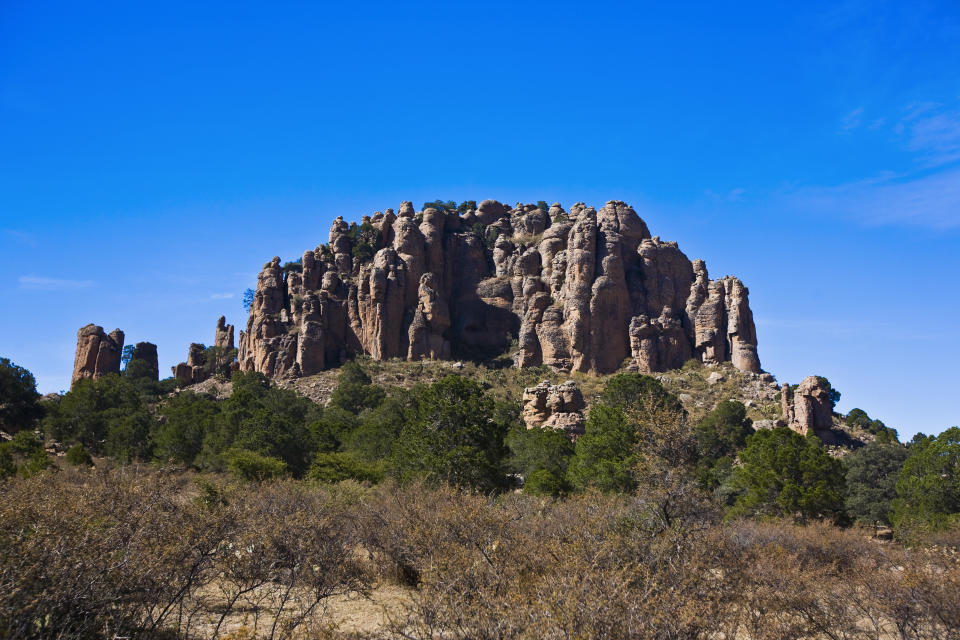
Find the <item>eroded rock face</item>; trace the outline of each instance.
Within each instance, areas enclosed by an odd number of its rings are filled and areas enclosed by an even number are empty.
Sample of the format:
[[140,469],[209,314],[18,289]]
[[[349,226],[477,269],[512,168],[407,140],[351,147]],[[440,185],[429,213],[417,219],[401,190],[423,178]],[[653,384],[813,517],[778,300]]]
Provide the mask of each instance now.
[[[200,343],[191,343],[188,348],[187,360],[171,367],[172,374],[182,386],[202,382],[212,377],[214,370],[228,363],[224,361],[209,363],[206,360],[208,356],[205,345]],[[227,358],[234,347],[234,326],[226,324],[225,317],[220,315],[216,325],[214,337],[214,358]],[[272,293],[265,290],[264,295],[268,296]],[[239,369],[238,365],[232,369]]]
[[124,342],[124,334],[120,329],[116,329],[108,334],[99,326],[88,324],[79,330],[77,336],[77,345],[74,368],[71,381],[71,386],[81,379],[95,379],[110,373],[119,373]]
[[825,434],[832,429],[832,403],[830,397],[830,386],[816,376],[807,376],[795,390],[791,392],[790,385],[784,384],[781,389],[781,408],[783,419],[791,429],[805,435],[812,431],[823,439]]
[[155,344],[147,342],[139,342],[135,344],[133,352],[131,356],[131,362],[138,361],[145,363],[144,371],[149,372],[152,380],[157,381],[159,378],[159,372],[157,346]]
[[226,324],[225,318],[224,316],[220,316],[217,323],[215,337],[214,346],[219,348],[230,349],[234,349],[234,326]]
[[586,407],[582,393],[574,381],[568,381],[558,385],[552,385],[546,380],[534,387],[526,388],[523,395],[523,419],[528,429],[537,427],[562,430],[573,439],[583,434],[585,422],[583,411]]
[[240,368],[274,377],[304,375],[338,365],[359,353],[377,358],[438,359],[502,354],[515,339],[519,346],[513,358],[519,367],[546,365],[556,370],[608,373],[627,365],[635,371],[654,372],[679,367],[692,356],[710,364],[729,361],[744,371],[760,372],[756,335],[746,287],[733,276],[711,281],[703,261],[689,261],[676,244],[652,237],[645,223],[628,204],[613,200],[598,210],[579,202],[566,211],[557,203],[545,211],[529,203],[510,206],[489,199],[462,215],[430,208],[417,214],[411,203],[362,219],[367,232],[358,252],[358,232],[340,217],[333,222],[328,243],[303,254],[302,271],[284,273],[277,257],[262,268],[246,329],[239,336]]

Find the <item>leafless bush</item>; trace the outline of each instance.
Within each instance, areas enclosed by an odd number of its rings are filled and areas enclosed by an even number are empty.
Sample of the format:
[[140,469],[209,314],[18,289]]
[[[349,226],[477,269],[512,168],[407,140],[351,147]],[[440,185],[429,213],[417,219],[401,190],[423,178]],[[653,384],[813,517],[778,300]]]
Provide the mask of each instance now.
[[132,469],[107,473],[69,472],[41,475],[0,485],[0,636],[7,638],[77,638],[131,635],[146,637],[175,633],[183,637],[210,637],[218,634],[220,623],[243,605],[256,605],[254,631],[269,637],[287,637],[304,621],[312,621],[323,599],[340,591],[365,589],[365,571],[356,552],[355,528],[344,503],[328,492],[288,482],[236,492],[223,502],[198,501],[186,479]]
[[872,541],[864,530],[842,530],[830,525],[740,521],[721,524],[701,494],[665,468],[646,465],[643,489],[632,497],[586,493],[557,501],[516,494],[491,497],[452,488],[419,485],[318,487],[291,481],[198,489],[192,479],[133,468],[108,472],[70,471],[12,480],[0,485],[0,638],[106,638],[114,636],[200,638],[333,637],[324,605],[332,595],[366,592],[383,579],[409,585],[409,597],[377,636],[418,639],[591,638],[791,638],[948,640],[960,637],[960,564],[956,536],[905,545]]

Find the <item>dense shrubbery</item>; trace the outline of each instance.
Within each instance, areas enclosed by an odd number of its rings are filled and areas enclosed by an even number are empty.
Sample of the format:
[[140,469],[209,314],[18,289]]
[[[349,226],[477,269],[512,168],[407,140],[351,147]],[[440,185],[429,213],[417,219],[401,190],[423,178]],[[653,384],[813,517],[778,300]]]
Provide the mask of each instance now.
[[[936,438],[918,437],[906,448],[895,441],[895,431],[855,409],[847,421],[876,435],[876,442],[837,460],[815,439],[782,429],[754,433],[743,404],[724,400],[693,426],[679,401],[650,376],[623,374],[611,376],[588,414],[585,433],[573,443],[557,431],[523,428],[516,403],[496,402],[489,390],[469,378],[450,376],[429,385],[386,391],[376,385],[356,362],[345,363],[328,406],[321,407],[255,373],[235,373],[231,393],[225,400],[187,390],[170,394],[167,381],[157,382],[128,368],[122,375],[79,381],[69,393],[36,406],[31,374],[5,361],[3,367],[14,384],[3,409],[14,407],[18,396],[26,403],[24,426],[36,426],[37,407],[46,407],[41,429],[68,455],[65,463],[82,467],[105,457],[119,464],[141,461],[207,472],[226,472],[253,482],[283,476],[329,483],[350,479],[366,483],[424,480],[498,493],[517,487],[537,496],[563,496],[591,490],[613,493],[644,493],[666,523],[705,502],[728,515],[871,523],[892,521],[903,534],[951,526],[960,510],[960,481],[954,472],[960,455],[956,428]],[[32,475],[52,464],[41,442],[23,428],[14,441],[0,444],[0,476]]]
[[325,603],[339,593],[362,593],[394,583],[409,586],[378,630],[350,637],[423,639],[698,638],[954,638],[960,625],[960,567],[951,554],[960,544],[956,537],[940,540],[941,549],[879,545],[860,534],[819,523],[802,527],[782,523],[720,522],[706,503],[666,523],[645,490],[633,495],[582,494],[556,501],[515,494],[491,497],[442,485],[413,484],[364,489],[353,483],[323,486],[286,480],[259,484],[227,485],[130,467],[112,471],[63,471],[0,484],[0,636],[7,638],[184,638],[235,637],[334,638]]
[[814,435],[803,436],[786,428],[758,431],[747,438],[747,446],[740,454],[741,466],[734,471],[733,485],[741,492],[732,511],[735,515],[768,515],[806,520],[820,518],[830,518],[840,522],[844,518],[843,503],[845,492],[844,469],[842,463],[828,454]]
[[13,363],[8,358],[0,358],[0,429],[9,433],[14,433],[23,429],[31,429],[42,415],[42,409],[40,405],[40,397],[36,390],[36,383],[34,377],[28,370]]
[[911,444],[909,456],[905,460],[896,480],[896,492],[898,497],[894,502],[893,519],[895,524],[905,529],[924,528],[943,528],[957,523],[960,518],[960,427],[953,427],[934,437],[917,436]]
[[909,450],[898,443],[873,442],[843,458],[847,473],[846,477],[847,485],[846,510],[850,517],[866,524],[891,523],[890,514],[896,494],[896,483],[899,472],[909,454]]

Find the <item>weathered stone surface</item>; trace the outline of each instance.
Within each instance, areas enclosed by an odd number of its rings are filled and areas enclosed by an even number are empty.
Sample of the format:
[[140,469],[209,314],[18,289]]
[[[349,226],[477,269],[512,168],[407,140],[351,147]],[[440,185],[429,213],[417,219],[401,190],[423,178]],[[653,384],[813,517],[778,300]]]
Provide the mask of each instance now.
[[[219,360],[212,362],[206,362],[208,356],[205,345],[200,343],[191,343],[188,348],[187,360],[171,367],[172,375],[183,385],[200,383],[212,377],[213,372],[230,363],[225,358],[234,359],[229,353],[234,348],[234,326],[226,324],[225,316],[219,316],[216,326],[214,337],[214,351],[212,357]],[[288,310],[281,307],[283,300],[277,297],[272,285],[257,291],[254,300],[254,305],[260,304],[261,308],[279,309],[282,314]],[[275,277],[274,268],[279,272],[279,258],[274,258],[273,262],[265,266],[265,270],[270,270],[271,279]],[[244,343],[244,335],[241,331],[241,351]],[[298,287],[302,284],[301,274],[298,274]],[[297,314],[302,315],[302,310],[298,307]],[[308,262],[305,255],[304,264]],[[239,371],[239,365],[235,368]]]
[[143,370],[145,372],[149,371],[151,378],[155,381],[159,379],[159,373],[157,345],[147,342],[139,342],[135,344],[133,352],[131,356],[131,363],[137,361],[145,363]]
[[528,429],[537,427],[561,430],[574,438],[584,432],[585,421],[583,411],[586,405],[581,391],[574,381],[568,381],[558,385],[552,385],[546,380],[534,387],[526,388],[523,395],[523,418]]
[[[214,346],[219,348],[230,349],[234,349],[234,326],[226,324],[225,316],[220,316],[217,323],[215,337]],[[312,258],[313,253],[305,253],[304,258],[309,254]]]
[[832,414],[832,403],[830,397],[830,386],[817,376],[807,376],[793,392],[788,384],[784,384],[781,389],[781,408],[783,419],[791,429],[805,435],[812,431],[822,438],[824,434],[833,428]]
[[119,373],[124,342],[124,333],[118,328],[106,335],[102,327],[90,323],[79,330],[77,336],[77,345],[74,368],[71,381],[71,386],[79,380],[84,379],[95,379],[110,373]]
[[703,261],[689,261],[676,244],[652,237],[644,221],[625,203],[613,200],[598,210],[579,202],[566,211],[557,202],[546,211],[529,204],[507,205],[489,199],[462,215],[429,208],[419,213],[406,201],[397,210],[363,217],[359,230],[338,217],[332,224],[328,244],[304,253],[301,270],[284,273],[277,257],[262,267],[245,331],[240,332],[239,359],[241,370],[262,372],[271,377],[296,376],[336,366],[356,354],[367,354],[377,359],[479,357],[502,354],[514,339],[519,344],[513,359],[521,367],[545,365],[557,370],[609,373],[627,364],[631,369],[649,373],[679,367],[692,356],[706,363],[731,362],[741,370],[759,372],[755,330],[746,287],[733,276],[711,281]]

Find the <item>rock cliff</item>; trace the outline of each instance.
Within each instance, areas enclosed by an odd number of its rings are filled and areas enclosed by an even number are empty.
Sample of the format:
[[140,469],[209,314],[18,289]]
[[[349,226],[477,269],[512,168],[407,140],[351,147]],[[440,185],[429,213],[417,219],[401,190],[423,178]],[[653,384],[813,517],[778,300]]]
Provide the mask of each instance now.
[[513,357],[517,367],[545,365],[559,371],[607,373],[625,366],[644,373],[676,368],[692,357],[707,363],[730,362],[741,371],[758,372],[757,339],[746,287],[734,276],[710,280],[704,261],[688,259],[676,244],[652,236],[643,220],[625,203],[613,200],[598,210],[578,202],[567,212],[557,203],[546,211],[533,205],[507,206],[489,199],[472,211],[414,210],[410,202],[363,218],[359,225],[335,219],[326,244],[305,252],[299,262],[282,266],[278,257],[265,264],[260,273],[246,329],[239,334],[239,367],[274,377],[310,375],[362,353],[377,359],[472,358],[502,353],[515,342]]
[[71,386],[81,379],[95,379],[110,373],[119,373],[121,364],[124,341],[124,334],[119,328],[107,334],[101,326],[89,324],[78,330],[76,351],[74,368],[71,381]]

